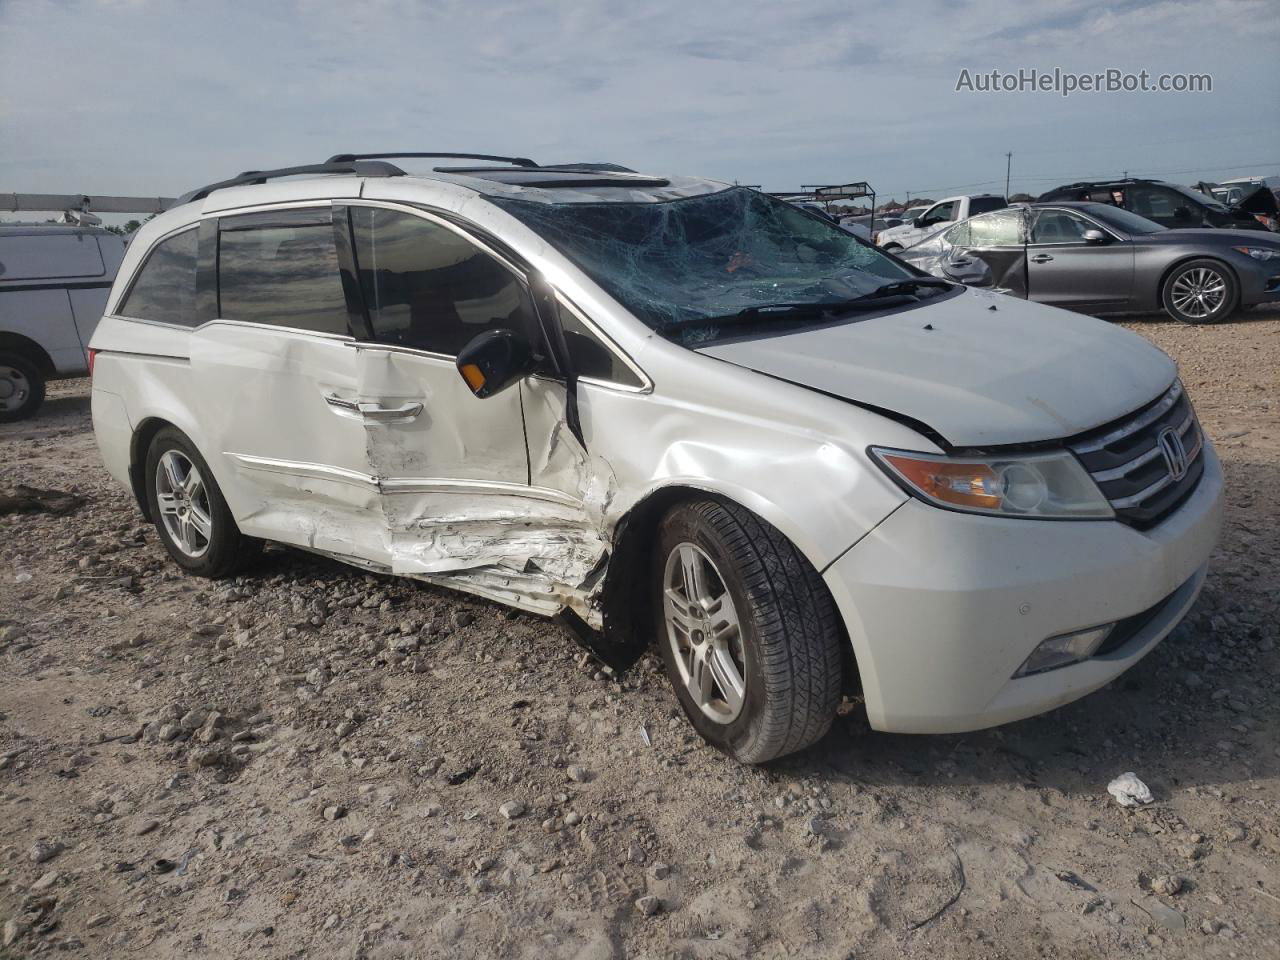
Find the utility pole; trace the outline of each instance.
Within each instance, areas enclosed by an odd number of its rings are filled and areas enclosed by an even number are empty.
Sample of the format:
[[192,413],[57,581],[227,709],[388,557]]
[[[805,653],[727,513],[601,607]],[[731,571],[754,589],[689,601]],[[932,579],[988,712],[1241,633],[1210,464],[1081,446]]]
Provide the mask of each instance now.
[[1010,181],[1011,161],[1012,153],[1007,151],[1006,156],[1006,185],[1005,196],[1007,201],[1009,194]]

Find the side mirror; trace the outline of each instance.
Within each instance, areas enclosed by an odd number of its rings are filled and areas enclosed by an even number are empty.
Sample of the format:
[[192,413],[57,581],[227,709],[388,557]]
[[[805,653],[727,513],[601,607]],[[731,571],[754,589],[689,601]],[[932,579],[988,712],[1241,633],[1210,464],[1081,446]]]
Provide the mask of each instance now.
[[457,369],[474,396],[481,399],[491,397],[515,383],[534,369],[533,352],[527,341],[518,334],[507,329],[487,331],[476,336],[463,347],[456,359]]
[[1107,241],[1107,235],[1101,230],[1095,228],[1091,229],[1087,229],[1081,234],[1082,238],[1086,244],[1095,245],[1105,244]]
[[993,285],[994,279],[989,265],[983,260],[977,257],[965,255],[942,260],[940,267],[944,278],[973,287],[989,287]]
[[928,226],[930,224],[922,217],[917,217],[913,219],[912,224],[916,228],[923,228]]

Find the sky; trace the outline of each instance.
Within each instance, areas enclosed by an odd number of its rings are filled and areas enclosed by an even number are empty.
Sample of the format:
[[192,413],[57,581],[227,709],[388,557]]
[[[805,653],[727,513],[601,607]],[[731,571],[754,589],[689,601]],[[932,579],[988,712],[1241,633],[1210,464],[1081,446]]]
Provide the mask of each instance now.
[[[1036,0],[901,0],[891,4],[825,0],[574,0],[562,3],[461,0],[0,0],[0,191],[169,195],[243,171],[324,160],[333,153],[436,149],[530,156],[541,162],[610,161],[651,173],[700,175],[782,191],[809,184],[869,181],[880,198],[1004,190],[1007,152],[1012,152],[1010,191],[1036,193],[1073,180],[1130,174],[1187,182],[1280,172],[1280,6],[1279,0]],[[983,93],[956,90],[958,76],[1020,69],[1210,74],[1212,93]]]

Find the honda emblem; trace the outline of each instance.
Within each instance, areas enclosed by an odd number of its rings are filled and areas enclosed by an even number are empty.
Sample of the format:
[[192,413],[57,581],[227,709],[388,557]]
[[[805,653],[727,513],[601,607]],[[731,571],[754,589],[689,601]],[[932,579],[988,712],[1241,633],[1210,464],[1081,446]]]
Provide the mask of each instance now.
[[1174,427],[1166,427],[1159,433],[1157,441],[1170,475],[1174,481],[1180,480],[1186,474],[1188,467],[1188,460],[1186,450],[1179,433]]

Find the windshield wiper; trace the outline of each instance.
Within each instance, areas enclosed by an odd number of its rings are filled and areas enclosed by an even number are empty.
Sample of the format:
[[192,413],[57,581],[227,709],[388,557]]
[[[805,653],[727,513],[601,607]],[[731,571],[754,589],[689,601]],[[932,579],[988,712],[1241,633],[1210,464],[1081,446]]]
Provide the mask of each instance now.
[[857,302],[877,298],[911,293],[922,288],[948,289],[954,285],[951,281],[939,278],[929,277],[916,277],[886,283],[852,302]]
[[754,306],[727,315],[676,320],[661,326],[663,331],[709,326],[723,326],[740,323],[806,321],[860,311],[868,311],[916,302],[918,298],[911,294],[919,288],[950,288],[954,284],[939,278],[910,278],[885,284],[868,293],[852,299],[838,301],[779,303]]

